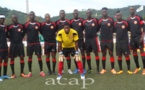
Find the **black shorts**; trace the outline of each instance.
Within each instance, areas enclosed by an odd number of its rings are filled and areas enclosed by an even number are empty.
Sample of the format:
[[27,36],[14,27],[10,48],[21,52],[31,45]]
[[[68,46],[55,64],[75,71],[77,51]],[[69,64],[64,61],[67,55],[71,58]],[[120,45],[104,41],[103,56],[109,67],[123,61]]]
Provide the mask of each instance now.
[[131,37],[130,44],[132,50],[138,49],[142,49],[143,47],[143,42],[139,42],[141,37],[142,36],[138,36],[136,37]]
[[87,53],[89,52],[93,52],[92,51],[96,53],[98,52],[98,47],[97,43],[96,38],[92,38],[90,39],[86,39],[85,42],[85,48]]
[[73,48],[63,48],[63,50],[62,51],[64,56],[67,57],[70,55],[73,56],[75,55],[75,49]]
[[24,57],[25,56],[24,51],[24,47],[23,43],[19,43],[21,44],[10,44],[10,49],[9,56],[11,57],[15,57],[19,56],[20,57]]
[[0,59],[7,59],[8,57],[8,49],[4,49],[6,50],[0,50]]
[[108,49],[113,52],[113,47],[114,49],[113,45],[114,47],[113,41],[111,42],[100,42],[101,50],[103,52],[107,50],[105,49]]
[[83,39],[79,39],[81,40],[78,40],[78,46],[80,50],[85,50],[85,44]]
[[124,42],[123,44],[123,42],[121,43],[117,42],[116,45],[116,55],[118,56],[122,56],[122,54],[125,55],[125,56],[130,54],[129,43],[128,42]]
[[44,48],[44,52],[45,54],[49,54],[51,52],[56,52],[56,43],[45,43]]
[[34,51],[35,53],[35,55],[42,55],[41,48],[41,47],[40,43],[36,44],[28,44],[27,49],[27,54],[28,56],[32,56]]

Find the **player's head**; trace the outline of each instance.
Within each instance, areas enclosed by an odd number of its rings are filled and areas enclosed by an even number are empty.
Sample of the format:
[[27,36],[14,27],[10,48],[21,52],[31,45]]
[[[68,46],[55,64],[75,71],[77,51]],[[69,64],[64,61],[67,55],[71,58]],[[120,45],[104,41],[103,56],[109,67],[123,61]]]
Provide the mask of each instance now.
[[61,19],[65,19],[65,11],[64,10],[60,10],[59,14],[60,18]]
[[69,24],[65,24],[64,26],[64,30],[66,34],[68,34],[70,30],[70,25]]
[[86,12],[87,18],[91,18],[92,14],[92,10],[90,9],[89,8]]
[[73,14],[74,18],[78,18],[78,10],[76,8],[73,12]]
[[32,10],[29,14],[29,17],[30,21],[35,20],[35,14]]
[[11,18],[13,23],[17,23],[18,22],[18,18],[17,15],[14,14],[14,16],[13,14]]
[[1,14],[0,15],[0,24],[3,24],[5,20],[5,15]]
[[46,13],[45,16],[45,21],[48,22],[50,21],[50,14]]
[[135,14],[135,9],[132,5],[129,9],[130,10],[130,14],[133,15]]
[[108,14],[107,10],[108,12],[108,8],[104,7],[103,7],[101,11],[102,11],[102,16],[107,16]]
[[122,19],[122,15],[120,11],[116,11],[116,18],[117,20],[121,20]]

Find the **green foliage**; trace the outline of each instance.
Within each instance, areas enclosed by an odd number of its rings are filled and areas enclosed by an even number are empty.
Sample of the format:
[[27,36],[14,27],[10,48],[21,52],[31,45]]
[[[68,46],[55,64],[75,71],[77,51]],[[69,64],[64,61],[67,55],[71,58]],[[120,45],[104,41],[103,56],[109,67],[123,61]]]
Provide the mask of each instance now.
[[[0,14],[4,14],[6,17],[5,24],[9,24],[12,23],[11,18],[12,15],[15,14],[18,16],[19,23],[20,23],[24,24],[28,19],[28,15],[27,14],[20,11],[13,10],[7,9],[9,8],[4,8],[0,7]],[[36,19],[37,21],[42,22],[43,20],[43,18],[39,16],[39,18],[37,15]]]

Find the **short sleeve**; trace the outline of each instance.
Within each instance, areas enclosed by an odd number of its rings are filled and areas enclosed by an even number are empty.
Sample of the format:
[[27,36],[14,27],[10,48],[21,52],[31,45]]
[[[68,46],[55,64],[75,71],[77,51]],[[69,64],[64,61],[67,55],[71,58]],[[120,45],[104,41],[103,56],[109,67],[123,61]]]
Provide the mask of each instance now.
[[73,36],[74,41],[78,41],[79,37],[78,39],[78,34],[79,33],[75,32],[74,31]]
[[59,31],[56,37],[56,39],[58,42],[62,42],[62,35]]

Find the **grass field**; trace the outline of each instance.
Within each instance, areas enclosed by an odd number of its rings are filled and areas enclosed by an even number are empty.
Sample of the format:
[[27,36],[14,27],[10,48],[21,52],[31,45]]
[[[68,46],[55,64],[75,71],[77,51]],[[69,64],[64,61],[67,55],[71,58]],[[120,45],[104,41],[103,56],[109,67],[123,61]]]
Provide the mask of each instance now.
[[[69,83],[69,79],[74,78],[78,78],[79,82],[80,85],[65,85],[63,86],[56,83],[57,85],[47,85],[44,83],[48,80],[45,79],[52,78],[56,79],[57,76],[56,75],[52,75],[50,76],[46,75],[45,77],[40,77],[39,74],[39,68],[36,56],[32,56],[34,57],[33,62],[33,77],[29,78],[22,78],[19,76],[20,72],[19,58],[18,57],[15,61],[15,69],[17,76],[17,78],[15,79],[5,80],[2,82],[0,82],[0,90],[79,90],[82,88],[83,84],[82,80],[80,80],[80,76],[79,74],[75,75],[71,75],[67,74],[67,68],[65,63],[65,73],[63,76],[63,78],[68,78],[68,81],[62,80],[61,82],[65,83]],[[96,81],[91,85],[86,86],[87,90],[145,90],[145,76],[142,76],[140,71],[138,74],[134,75],[128,75],[126,72],[126,65],[125,60],[123,60],[123,64],[124,74],[120,75],[112,75],[110,72],[110,65],[109,58],[108,56],[106,65],[107,69],[107,73],[103,75],[96,74],[96,67],[95,60],[92,60],[92,64],[93,70],[94,70],[92,74],[86,74],[86,78],[92,78]],[[45,62],[45,56],[41,57],[43,58],[44,71],[47,75],[47,70]],[[28,73],[27,56],[25,59],[26,64],[25,65],[25,73]],[[135,65],[133,60],[131,58],[131,70],[133,70],[135,69]],[[8,72],[9,77],[11,74],[11,70],[9,65]],[[73,59],[72,62],[72,70],[74,70],[75,69]],[[117,71],[118,69],[118,64],[116,60],[115,67]],[[140,64],[142,67],[142,62],[140,58]],[[100,70],[102,66],[100,62]],[[54,81],[56,82],[56,80]],[[101,54],[100,55],[101,57]]]

